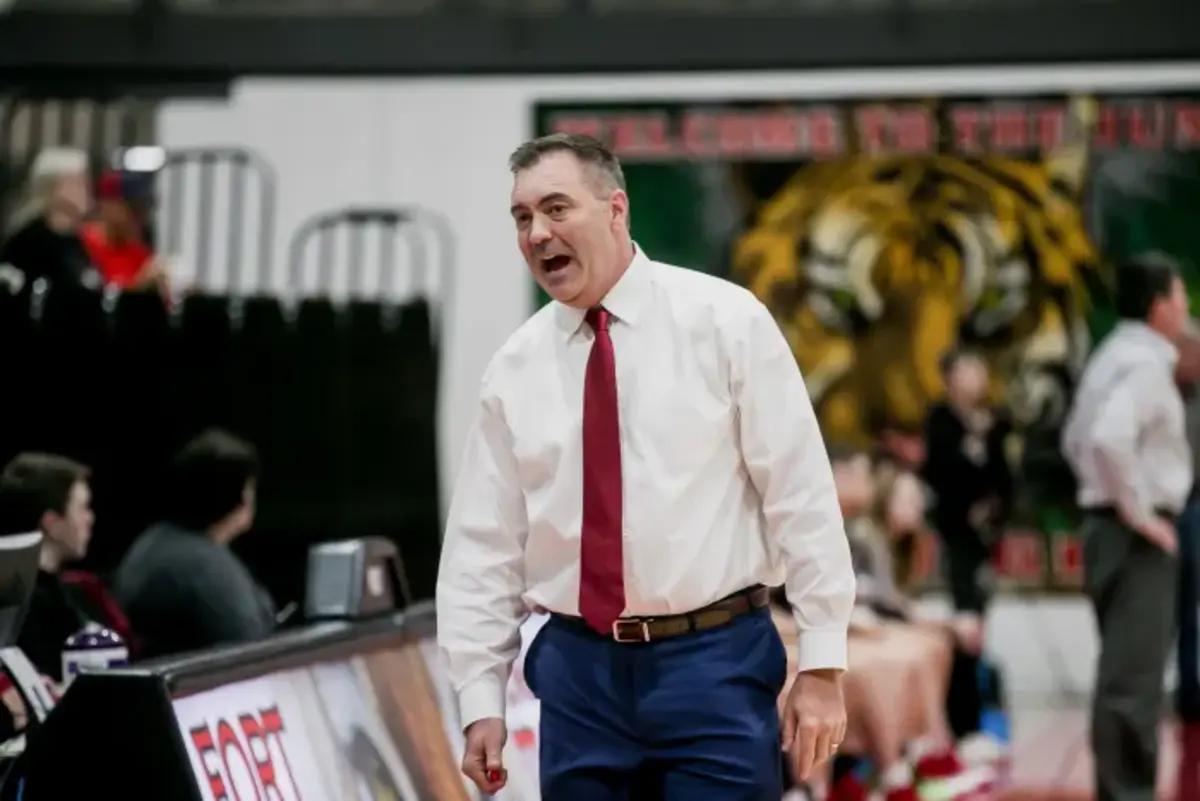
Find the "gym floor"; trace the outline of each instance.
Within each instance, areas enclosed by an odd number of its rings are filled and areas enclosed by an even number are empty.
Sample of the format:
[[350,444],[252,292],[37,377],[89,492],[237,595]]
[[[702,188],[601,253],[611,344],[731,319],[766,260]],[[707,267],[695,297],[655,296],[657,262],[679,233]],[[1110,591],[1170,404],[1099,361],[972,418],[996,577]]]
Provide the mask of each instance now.
[[[1088,742],[1088,709],[1079,707],[1051,709],[1042,708],[1013,709],[1013,741],[1011,779],[1006,789],[1000,793],[998,801],[1090,801],[1094,798],[1091,751]],[[1162,801],[1197,801],[1196,793],[1177,794],[1181,776],[1183,755],[1187,751],[1192,787],[1200,780],[1200,727],[1190,726],[1185,729],[1172,722],[1164,722],[1161,730],[1158,798]],[[1184,748],[1185,736],[1188,748]]]

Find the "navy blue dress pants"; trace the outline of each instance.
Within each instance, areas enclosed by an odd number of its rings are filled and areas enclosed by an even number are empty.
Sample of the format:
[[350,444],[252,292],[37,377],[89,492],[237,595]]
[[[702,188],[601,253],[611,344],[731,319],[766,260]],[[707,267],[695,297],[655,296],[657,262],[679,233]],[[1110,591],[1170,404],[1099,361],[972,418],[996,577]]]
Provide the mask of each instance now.
[[601,637],[574,621],[553,616],[538,633],[525,658],[526,680],[541,703],[540,736],[540,775],[543,801],[778,801],[782,794],[779,720],[776,703],[786,676],[786,653],[767,609],[743,614],[725,626],[651,643],[625,644]]

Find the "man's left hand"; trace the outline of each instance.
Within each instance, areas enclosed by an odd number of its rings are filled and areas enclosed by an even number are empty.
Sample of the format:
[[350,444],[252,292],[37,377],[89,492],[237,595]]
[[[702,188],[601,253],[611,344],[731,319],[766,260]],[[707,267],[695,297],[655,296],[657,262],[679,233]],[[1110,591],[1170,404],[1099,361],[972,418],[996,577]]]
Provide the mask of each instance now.
[[782,747],[789,755],[789,762],[796,780],[802,782],[812,778],[816,769],[834,755],[846,733],[846,717],[840,670],[815,670],[800,673],[794,682],[784,706]]

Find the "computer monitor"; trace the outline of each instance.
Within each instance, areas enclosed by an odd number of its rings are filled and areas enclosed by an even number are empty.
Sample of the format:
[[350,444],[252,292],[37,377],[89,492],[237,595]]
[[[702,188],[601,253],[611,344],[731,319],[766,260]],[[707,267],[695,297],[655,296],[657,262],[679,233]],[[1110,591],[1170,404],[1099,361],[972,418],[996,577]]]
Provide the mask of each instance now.
[[12,645],[16,640],[24,621],[36,582],[42,533],[36,532],[0,536],[0,648]]
[[310,620],[333,619],[360,619],[383,614],[392,614],[398,607],[411,605],[412,598],[400,553],[394,542],[378,537],[366,537],[358,539],[317,544],[310,549],[308,565],[306,593],[306,618]]

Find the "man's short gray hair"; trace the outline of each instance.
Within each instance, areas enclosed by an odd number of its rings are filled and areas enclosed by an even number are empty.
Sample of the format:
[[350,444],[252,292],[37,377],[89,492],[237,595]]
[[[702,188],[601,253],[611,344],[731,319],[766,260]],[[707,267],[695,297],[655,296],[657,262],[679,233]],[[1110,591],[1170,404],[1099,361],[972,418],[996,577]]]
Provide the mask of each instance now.
[[535,165],[547,154],[558,152],[571,152],[580,162],[589,167],[607,184],[604,188],[626,190],[624,175],[618,159],[603,143],[593,137],[577,134],[556,133],[547,135],[525,142],[516,149],[509,158],[509,166],[514,175]]

